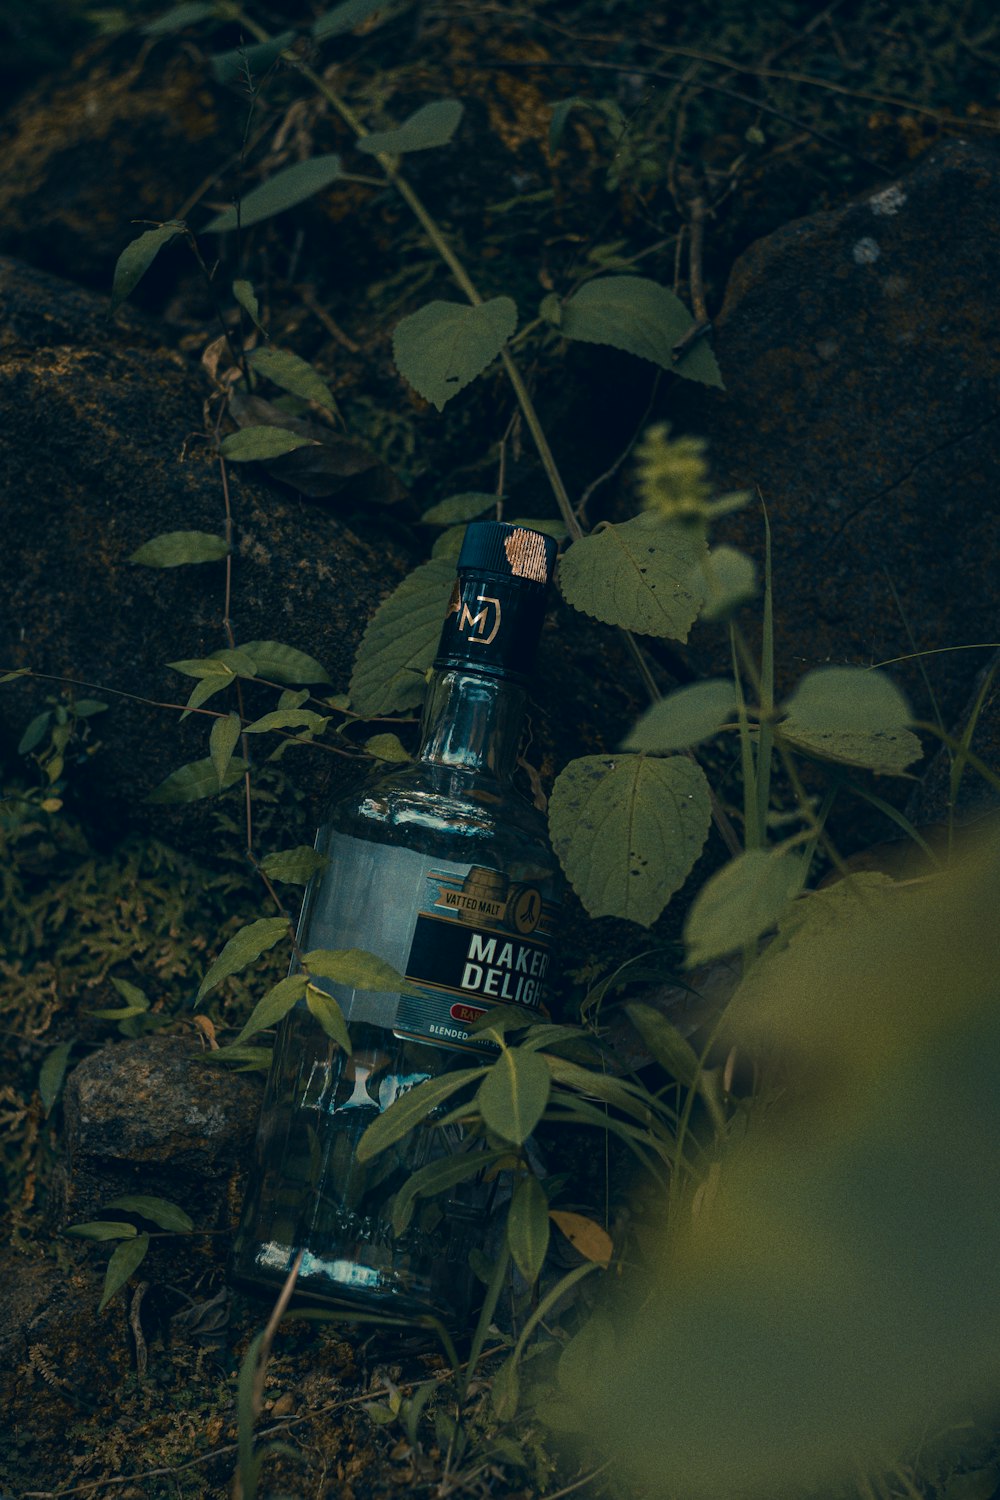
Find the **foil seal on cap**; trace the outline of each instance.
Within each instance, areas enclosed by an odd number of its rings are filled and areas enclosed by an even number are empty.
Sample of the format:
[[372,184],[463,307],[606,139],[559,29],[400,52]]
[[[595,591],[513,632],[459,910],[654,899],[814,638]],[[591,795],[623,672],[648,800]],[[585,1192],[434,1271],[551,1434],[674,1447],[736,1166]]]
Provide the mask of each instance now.
[[502,522],[476,522],[467,526],[456,568],[460,574],[473,571],[491,573],[501,577],[514,577],[545,586],[550,582],[554,569],[557,548],[554,539],[540,532]]

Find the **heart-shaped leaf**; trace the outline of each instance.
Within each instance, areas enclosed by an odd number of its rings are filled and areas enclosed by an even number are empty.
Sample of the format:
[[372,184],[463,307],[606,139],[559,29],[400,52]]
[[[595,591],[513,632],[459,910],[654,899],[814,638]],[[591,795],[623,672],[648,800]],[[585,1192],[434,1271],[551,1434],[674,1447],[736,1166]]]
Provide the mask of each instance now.
[[393,355],[399,371],[418,393],[441,410],[449,400],[471,382],[493,362],[515,330],[517,323],[517,307],[509,297],[499,297],[473,307],[444,301],[433,301],[401,321],[393,334]]
[[441,628],[454,578],[454,564],[448,559],[432,559],[409,574],[380,606],[368,626],[358,651],[350,684],[350,703],[363,717],[374,717],[419,704],[424,696],[426,679],[440,636]]
[[701,339],[675,361],[674,348],[694,327],[694,318],[672,291],[649,279],[631,275],[601,277],[588,282],[562,305],[560,331],[567,339],[609,345],[651,361],[665,369],[689,379],[717,387],[724,385],[711,345]]
[[703,601],[692,575],[708,550],[699,529],[644,513],[622,524],[608,525],[574,542],[559,562],[558,579],[560,589],[570,605],[601,621],[645,634],[685,641]]

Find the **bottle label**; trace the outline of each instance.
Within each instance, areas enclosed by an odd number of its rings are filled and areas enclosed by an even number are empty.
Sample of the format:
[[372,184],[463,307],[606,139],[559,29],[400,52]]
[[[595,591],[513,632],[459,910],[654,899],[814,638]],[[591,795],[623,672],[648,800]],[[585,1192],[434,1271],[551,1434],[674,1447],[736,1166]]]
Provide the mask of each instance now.
[[478,1047],[484,1044],[469,1035],[469,1026],[492,1006],[509,1002],[543,1012],[554,910],[531,880],[508,879],[502,872],[481,866],[457,867],[451,864],[429,868],[405,970],[413,988],[400,996],[394,1030],[397,1034],[455,1047]]
[[320,841],[330,865],[306,896],[298,937],[304,950],[356,948],[374,952],[405,974],[409,983],[405,993],[361,991],[328,980],[316,980],[338,1000],[349,1026],[354,1021],[379,1025],[402,1036],[460,1050],[479,1050],[490,1045],[469,1034],[469,1027],[485,1011],[499,1004],[516,1004],[543,1014],[555,905],[545,894],[553,873],[526,866],[504,872],[484,866],[438,859],[409,849],[369,842],[331,831]]

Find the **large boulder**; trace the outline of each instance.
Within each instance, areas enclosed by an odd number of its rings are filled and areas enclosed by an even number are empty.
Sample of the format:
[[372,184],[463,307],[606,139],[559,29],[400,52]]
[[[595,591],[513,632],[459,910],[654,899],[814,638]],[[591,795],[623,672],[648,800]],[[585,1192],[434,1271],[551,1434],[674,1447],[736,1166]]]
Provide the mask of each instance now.
[[[0,669],[25,667],[84,685],[78,693],[113,705],[100,719],[101,747],[79,780],[93,819],[110,831],[142,824],[201,846],[205,823],[200,809],[146,808],[145,797],[173,768],[207,754],[206,721],[153,706],[184,701],[192,683],[165,667],[168,660],[203,656],[228,644],[224,631],[225,567],[222,561],[160,570],[129,564],[135,548],[159,533],[186,529],[222,534],[226,512],[218,465],[202,433],[208,384],[197,367],[165,342],[156,322],[128,313],[109,323],[106,300],[0,258],[0,479],[5,531],[0,557]],[[277,639],[321,659],[337,691],[346,688],[354,652],[371,611],[413,562],[405,533],[366,516],[363,489],[348,490],[336,503],[352,509],[352,527],[329,501],[315,502],[233,466],[229,479],[235,538],[230,612],[237,641]],[[0,689],[0,741],[12,745],[58,683],[25,679]],[[317,752],[286,761],[299,783],[313,795],[343,758]]]
[[[1000,154],[995,146],[952,140],[930,152],[905,176],[839,209],[796,221],[755,244],[736,262],[714,338],[727,389],[723,394],[690,388],[671,396],[685,426],[703,431],[720,488],[758,488],[769,513],[773,536],[777,665],[783,684],[822,662],[874,663],[911,654],[996,639],[1000,518],[994,499],[1000,408],[1000,301],[996,294],[996,245],[1000,236]],[[962,651],[924,658],[922,663],[947,723],[958,714],[982,657]],[[763,521],[755,503],[717,532],[762,556]],[[692,660],[701,670],[725,670],[729,648],[706,632],[693,637]],[[926,717],[931,711],[921,675],[913,662],[894,666]]]

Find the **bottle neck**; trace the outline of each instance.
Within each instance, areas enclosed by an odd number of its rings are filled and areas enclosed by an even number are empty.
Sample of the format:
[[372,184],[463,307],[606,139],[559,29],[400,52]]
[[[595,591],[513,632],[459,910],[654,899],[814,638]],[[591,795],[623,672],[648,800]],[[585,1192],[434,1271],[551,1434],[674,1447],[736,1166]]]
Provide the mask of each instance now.
[[526,695],[524,688],[517,684],[473,671],[450,668],[432,672],[424,710],[421,743],[418,755],[420,760],[502,780],[509,778],[514,768]]

